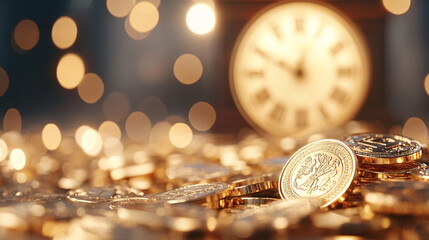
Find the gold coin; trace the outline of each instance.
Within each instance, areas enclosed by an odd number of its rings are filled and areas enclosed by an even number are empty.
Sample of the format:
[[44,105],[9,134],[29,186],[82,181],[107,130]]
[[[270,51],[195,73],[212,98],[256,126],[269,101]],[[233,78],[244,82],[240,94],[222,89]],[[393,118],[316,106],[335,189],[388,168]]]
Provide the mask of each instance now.
[[337,140],[328,139],[313,142],[301,148],[291,157],[282,170],[279,180],[279,191],[282,198],[286,200],[291,199],[312,197],[320,199],[321,207],[333,206],[337,203],[344,201],[344,200],[351,190],[353,185],[357,182],[357,157],[347,145]]
[[411,178],[420,181],[429,182],[429,165],[428,167],[425,163],[425,166],[411,170]]
[[348,136],[343,141],[352,148],[358,157],[360,163],[383,164],[404,163],[402,162],[412,161],[420,158],[422,154],[422,146],[418,141],[402,136],[389,134],[373,133],[365,133]]

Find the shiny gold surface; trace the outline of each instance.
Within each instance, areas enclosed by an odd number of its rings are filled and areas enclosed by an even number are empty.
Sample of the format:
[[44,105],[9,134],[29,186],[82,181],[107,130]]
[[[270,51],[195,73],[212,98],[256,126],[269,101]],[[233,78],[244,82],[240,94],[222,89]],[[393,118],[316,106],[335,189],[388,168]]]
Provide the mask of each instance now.
[[356,156],[348,146],[338,140],[328,139],[313,142],[307,145],[298,150],[289,160],[283,169],[279,179],[279,188],[280,194],[283,199],[290,199],[314,197],[320,199],[322,208],[344,201],[357,178],[357,171],[358,165]]
[[262,11],[247,24],[236,43],[230,64],[230,84],[235,102],[245,119],[256,128],[270,136],[283,137],[293,135],[305,135],[329,129],[340,125],[353,118],[365,100],[369,85],[370,65],[369,54],[362,36],[356,27],[344,15],[327,5],[316,2],[301,2],[297,1],[274,4]]
[[396,135],[375,133],[364,133],[350,136],[347,136],[343,141],[351,147],[358,157],[360,163],[383,164],[402,163],[419,159],[422,155],[422,147],[419,142],[408,137]]

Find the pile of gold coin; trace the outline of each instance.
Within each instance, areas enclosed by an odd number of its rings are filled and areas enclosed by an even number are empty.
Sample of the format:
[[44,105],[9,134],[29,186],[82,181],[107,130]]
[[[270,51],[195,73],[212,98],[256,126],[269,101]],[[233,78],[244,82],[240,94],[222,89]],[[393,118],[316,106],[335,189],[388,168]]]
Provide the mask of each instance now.
[[8,146],[25,146],[27,161],[25,167],[20,170],[14,169],[11,160],[0,161],[0,239],[142,239],[181,239],[185,238],[208,239],[385,239],[424,239],[429,231],[429,203],[429,168],[422,159],[422,147],[418,142],[404,136],[368,133],[350,135],[342,138],[311,141],[299,149],[276,147],[259,135],[249,132],[237,140],[231,137],[210,135],[191,153],[177,151],[167,155],[156,154],[146,146],[125,142],[123,154],[115,157],[85,155],[73,144],[53,152],[41,151],[37,144],[28,141],[32,136],[8,135],[2,137]]

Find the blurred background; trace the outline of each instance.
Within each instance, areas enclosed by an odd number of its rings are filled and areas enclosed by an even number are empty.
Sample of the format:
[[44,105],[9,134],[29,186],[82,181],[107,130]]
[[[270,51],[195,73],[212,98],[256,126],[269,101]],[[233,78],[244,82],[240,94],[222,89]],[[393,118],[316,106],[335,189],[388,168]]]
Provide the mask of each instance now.
[[[242,28],[256,12],[276,1],[264,0],[106,0],[66,0],[62,1],[34,0],[9,1],[1,0],[0,5],[0,114],[2,131],[34,129],[38,132],[49,123],[54,123],[60,130],[75,129],[84,124],[97,128],[106,121],[124,130],[131,139],[145,139],[157,123],[166,120],[171,124],[181,122],[185,124],[180,131],[235,133],[247,124],[235,108],[228,85],[228,67],[230,54],[237,36]],[[369,45],[372,61],[372,86],[367,100],[356,120],[377,122],[383,131],[401,132],[406,130],[416,137],[426,139],[429,120],[429,15],[429,2],[424,0],[331,0],[326,2],[341,10],[360,27]]]

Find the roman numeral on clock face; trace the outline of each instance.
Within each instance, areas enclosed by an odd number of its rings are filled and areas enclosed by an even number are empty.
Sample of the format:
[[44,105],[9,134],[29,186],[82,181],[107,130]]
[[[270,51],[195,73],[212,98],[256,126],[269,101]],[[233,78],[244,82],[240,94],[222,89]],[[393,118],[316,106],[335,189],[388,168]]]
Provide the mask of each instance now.
[[279,122],[283,120],[286,109],[282,104],[278,103],[277,104],[276,103],[271,111],[270,116],[270,118],[273,120]]
[[255,98],[254,98],[257,104],[260,105],[264,104],[270,97],[270,95],[268,91],[266,91],[268,90],[264,88],[260,90],[255,94]]
[[347,94],[344,90],[337,86],[338,87],[335,87],[331,94],[330,98],[340,104],[343,104],[345,102],[347,95]]
[[299,109],[295,111],[296,120],[296,124],[297,128],[305,128],[308,124],[308,114],[307,110],[303,109]]

